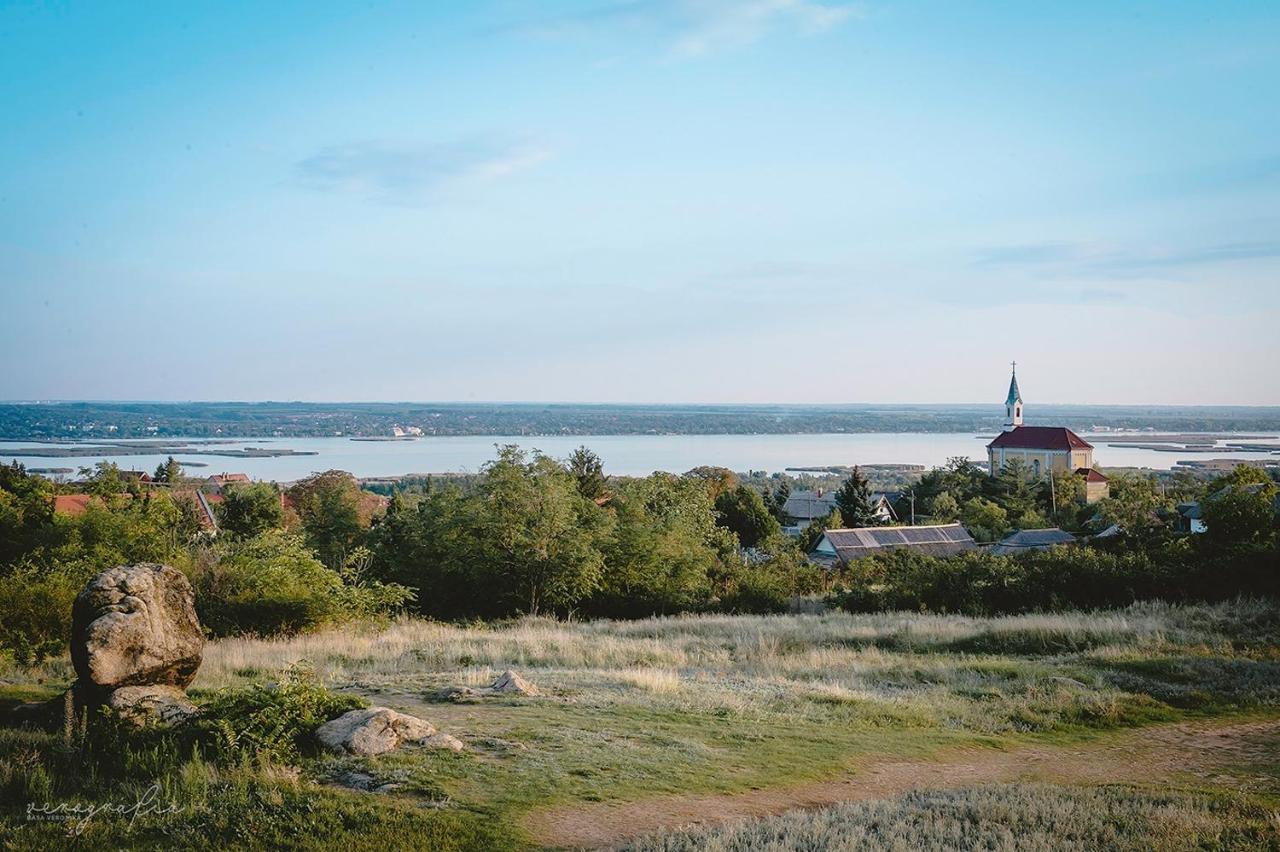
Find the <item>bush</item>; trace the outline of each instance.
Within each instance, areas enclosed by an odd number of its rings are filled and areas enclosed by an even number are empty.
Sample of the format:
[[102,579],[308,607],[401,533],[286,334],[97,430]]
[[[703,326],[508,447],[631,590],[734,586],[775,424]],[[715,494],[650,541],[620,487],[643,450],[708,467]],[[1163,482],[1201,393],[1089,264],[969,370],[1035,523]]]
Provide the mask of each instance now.
[[351,584],[345,583],[343,575],[324,566],[299,538],[279,531],[272,531],[232,545],[226,551],[209,551],[191,567],[190,576],[196,591],[196,609],[203,625],[215,635],[250,633],[265,635],[290,634],[393,610],[405,602],[412,594],[402,586],[365,581],[356,574]]
[[67,646],[71,630],[71,610],[74,599],[92,574],[86,570],[67,565],[47,571],[30,565],[23,565],[0,577],[0,648],[11,651],[16,662],[24,666],[41,662],[45,657],[61,653]]
[[296,665],[286,670],[275,685],[255,685],[245,688],[221,690],[203,705],[201,714],[193,724],[196,742],[218,762],[228,764],[263,763],[296,763],[302,755],[315,750],[314,732],[322,724],[350,710],[367,706],[367,702],[356,696],[332,692],[319,683],[311,669]]
[[1220,550],[1199,542],[1174,539],[1145,546],[1129,540],[1103,546],[1059,547],[1012,557],[995,556],[985,551],[973,551],[945,559],[899,550],[853,562],[845,571],[845,587],[833,596],[833,603],[851,612],[906,610],[962,613],[975,615],[1124,607],[1141,600],[1161,599],[1170,601],[1221,600],[1237,596],[1280,595],[1280,574],[1275,569],[1277,554],[1274,546]]

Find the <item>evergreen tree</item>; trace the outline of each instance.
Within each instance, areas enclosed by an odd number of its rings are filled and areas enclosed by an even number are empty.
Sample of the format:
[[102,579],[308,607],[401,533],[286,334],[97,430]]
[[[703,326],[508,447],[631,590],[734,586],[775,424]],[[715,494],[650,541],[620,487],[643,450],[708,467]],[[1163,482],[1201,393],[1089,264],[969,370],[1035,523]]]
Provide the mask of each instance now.
[[769,503],[769,510],[780,524],[785,525],[787,521],[785,509],[785,505],[791,494],[791,489],[787,480],[784,478],[780,480],[770,496]]
[[575,478],[579,492],[582,496],[594,501],[605,495],[606,487],[606,480],[601,459],[593,452],[585,446],[579,446],[570,456],[567,464],[569,471]]
[[875,514],[871,499],[869,483],[865,476],[861,474],[860,469],[855,466],[850,475],[836,492],[835,501],[844,522],[850,527],[861,527],[878,525],[879,521]]

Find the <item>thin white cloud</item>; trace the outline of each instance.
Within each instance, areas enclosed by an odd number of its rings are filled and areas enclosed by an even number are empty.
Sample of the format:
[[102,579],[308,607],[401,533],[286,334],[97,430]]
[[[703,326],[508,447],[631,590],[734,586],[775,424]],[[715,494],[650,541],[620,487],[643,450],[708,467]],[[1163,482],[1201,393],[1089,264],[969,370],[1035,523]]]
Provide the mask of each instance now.
[[861,4],[850,2],[821,2],[817,0],[631,0],[624,2],[596,6],[571,13],[512,23],[495,28],[494,32],[514,32],[540,38],[568,38],[628,32],[652,36],[664,44],[666,53],[681,58],[694,58],[722,49],[747,46],[776,34],[811,36],[827,32],[864,13]]
[[688,0],[680,5],[686,19],[685,31],[677,38],[672,48],[675,55],[689,57],[700,56],[720,48],[749,45],[776,31],[789,31],[801,35],[814,35],[829,31],[854,16],[858,8],[847,5],[832,5],[804,0],[753,0],[749,2],[736,2],[721,0]]
[[379,141],[352,143],[326,147],[300,160],[295,166],[295,176],[302,185],[321,191],[347,193],[391,203],[418,203],[430,200],[436,192],[448,185],[471,180],[494,180],[527,169],[546,159],[551,154],[545,147],[530,142],[478,137],[446,143],[395,144]]

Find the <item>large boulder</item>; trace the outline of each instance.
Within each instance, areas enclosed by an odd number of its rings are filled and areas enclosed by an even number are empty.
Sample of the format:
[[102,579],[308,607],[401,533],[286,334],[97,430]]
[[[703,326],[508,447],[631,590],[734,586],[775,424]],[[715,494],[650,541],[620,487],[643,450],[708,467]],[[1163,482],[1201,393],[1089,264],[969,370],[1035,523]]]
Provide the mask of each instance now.
[[71,655],[78,676],[82,685],[104,693],[121,687],[163,685],[183,688],[191,682],[201,662],[204,639],[195,611],[193,588],[181,572],[164,564],[145,563],[113,568],[96,576],[80,593],[73,604]]
[[437,733],[435,727],[424,720],[383,707],[371,707],[350,711],[326,723],[316,730],[316,736],[321,744],[332,751],[365,756],[374,755],[393,750],[405,743],[426,741]]

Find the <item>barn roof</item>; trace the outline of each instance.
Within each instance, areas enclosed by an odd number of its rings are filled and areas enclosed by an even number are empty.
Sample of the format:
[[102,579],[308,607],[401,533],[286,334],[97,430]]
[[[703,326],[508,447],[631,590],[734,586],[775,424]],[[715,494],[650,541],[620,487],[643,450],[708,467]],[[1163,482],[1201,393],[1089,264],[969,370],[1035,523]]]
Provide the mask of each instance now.
[[823,536],[829,541],[841,562],[898,549],[903,549],[934,556],[949,556],[977,548],[976,543],[961,524],[952,524],[905,527],[870,527],[827,530]]
[[1092,449],[1092,445],[1082,439],[1072,431],[1064,427],[1054,427],[1018,426],[1011,430],[999,434],[987,446],[993,448],[1032,449],[1051,450]]

